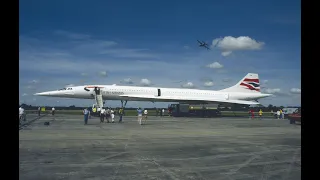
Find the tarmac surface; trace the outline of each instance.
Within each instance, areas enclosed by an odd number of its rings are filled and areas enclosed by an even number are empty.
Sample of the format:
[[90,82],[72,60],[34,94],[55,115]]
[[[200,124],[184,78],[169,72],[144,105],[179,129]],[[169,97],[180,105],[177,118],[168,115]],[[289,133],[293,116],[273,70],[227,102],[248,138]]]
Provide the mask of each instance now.
[[[75,180],[84,179],[138,180],[151,179],[171,179],[175,180],[204,179],[209,180],[270,179],[288,179],[292,180],[301,179],[301,125],[290,125],[288,120],[267,119],[263,120],[243,118],[193,118],[149,117],[145,125],[139,125],[135,117],[124,117],[124,123],[100,123],[99,119],[95,117],[89,120],[88,125],[84,125],[83,116],[77,115],[56,115],[53,121],[53,116],[49,115],[37,120],[30,125],[19,131],[19,141],[20,179],[26,180],[69,179]],[[37,116],[30,115],[26,118],[30,120]],[[47,121],[51,122],[49,126],[43,124]]]

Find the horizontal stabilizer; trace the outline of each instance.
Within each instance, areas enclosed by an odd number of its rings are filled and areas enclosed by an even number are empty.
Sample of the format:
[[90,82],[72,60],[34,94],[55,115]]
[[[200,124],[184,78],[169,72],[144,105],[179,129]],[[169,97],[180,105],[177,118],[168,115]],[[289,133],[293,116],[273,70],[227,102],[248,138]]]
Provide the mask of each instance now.
[[197,97],[199,98],[194,98],[178,96],[161,96],[143,95],[119,95],[123,97],[133,98],[137,98],[144,99],[149,101],[156,100],[162,100],[171,101],[169,100],[176,101],[185,101],[183,102],[190,101],[197,101],[215,103],[213,102],[220,103],[225,103],[238,104],[253,105],[257,105],[261,103],[251,101],[239,100],[234,100],[216,99],[212,99]]

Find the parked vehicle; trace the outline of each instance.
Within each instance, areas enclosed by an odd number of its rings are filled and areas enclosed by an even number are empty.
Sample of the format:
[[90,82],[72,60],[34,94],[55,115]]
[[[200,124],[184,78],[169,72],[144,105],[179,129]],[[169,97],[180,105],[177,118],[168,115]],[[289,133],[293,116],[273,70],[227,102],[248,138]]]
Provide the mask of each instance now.
[[299,108],[291,114],[288,115],[288,119],[290,120],[290,124],[295,124],[296,122],[300,122],[301,124],[301,108]]

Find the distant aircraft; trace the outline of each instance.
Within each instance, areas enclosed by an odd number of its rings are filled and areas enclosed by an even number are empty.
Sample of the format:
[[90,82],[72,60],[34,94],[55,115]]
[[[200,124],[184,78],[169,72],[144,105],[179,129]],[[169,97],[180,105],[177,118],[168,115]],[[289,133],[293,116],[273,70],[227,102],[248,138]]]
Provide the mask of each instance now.
[[203,41],[202,42],[198,40],[197,40],[199,44],[200,47],[204,47],[208,50],[211,49],[209,48],[207,43]]
[[240,80],[237,84],[231,87],[218,91],[194,89],[169,88],[151,87],[138,87],[128,86],[106,85],[89,85],[69,87],[54,91],[37,93],[34,95],[43,96],[47,96],[67,98],[92,99],[94,98],[99,107],[103,107],[104,100],[121,100],[122,108],[124,100],[126,105],[127,101],[173,102],[190,103],[199,103],[222,104],[233,104],[256,105],[261,103],[256,102],[258,99],[270,96],[272,94],[264,94],[260,92],[260,87],[258,74],[248,73],[245,77]]

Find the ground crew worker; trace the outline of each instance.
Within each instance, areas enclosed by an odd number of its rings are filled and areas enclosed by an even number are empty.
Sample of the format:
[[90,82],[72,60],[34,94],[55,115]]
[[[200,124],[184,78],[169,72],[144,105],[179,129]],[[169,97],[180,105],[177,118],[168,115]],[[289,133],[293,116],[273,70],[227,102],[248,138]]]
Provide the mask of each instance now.
[[92,108],[93,115],[97,112],[97,108],[95,107]]
[[121,107],[119,110],[119,114],[120,118],[119,119],[119,123],[123,122],[122,121],[123,113],[123,109]]
[[260,109],[259,113],[260,121],[262,118],[262,113],[263,113],[261,109]]
[[137,109],[138,117],[138,121],[141,126],[142,114],[142,109],[140,107]]
[[105,110],[103,107],[100,112],[100,123],[104,122],[105,114]]
[[110,110],[110,114],[112,122],[113,124],[114,122],[114,112],[111,108]]
[[40,116],[41,108],[39,105],[38,110],[38,116]]
[[144,119],[146,123],[148,113],[147,109],[145,109],[144,112]]
[[283,113],[282,109],[278,110],[280,111],[280,119],[285,119],[283,117]]
[[54,116],[55,112],[55,108],[53,106],[52,108],[52,116]]
[[89,110],[87,108],[83,110],[84,118],[84,125],[87,125],[88,120]]

